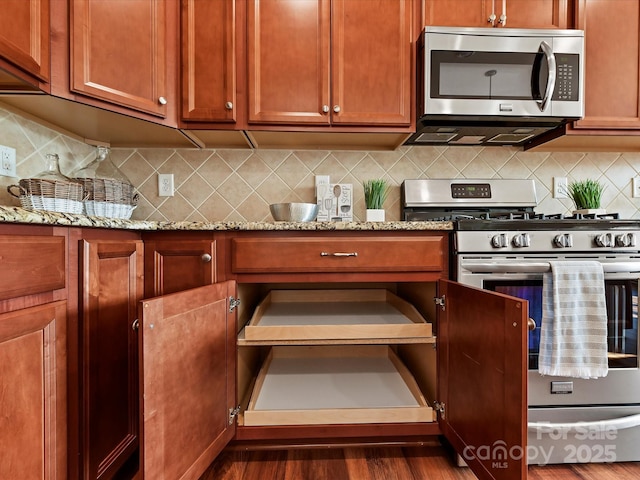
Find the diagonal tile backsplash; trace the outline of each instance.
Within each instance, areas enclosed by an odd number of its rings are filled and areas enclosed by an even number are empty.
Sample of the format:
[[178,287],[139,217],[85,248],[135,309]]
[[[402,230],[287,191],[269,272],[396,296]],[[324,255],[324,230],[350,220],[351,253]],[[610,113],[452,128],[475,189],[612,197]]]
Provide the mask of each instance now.
[[[140,199],[132,218],[139,219],[181,221],[250,221],[271,220],[268,204],[289,201],[315,202],[314,175],[330,175],[332,183],[353,183],[354,219],[363,220],[365,210],[361,181],[373,178],[386,178],[393,188],[385,205],[387,220],[400,220],[400,184],[407,178],[528,178],[535,179],[539,202],[536,212],[567,213],[573,209],[570,200],[552,198],[553,176],[568,177],[569,181],[588,178],[598,179],[606,185],[602,205],[610,212],[619,212],[622,218],[640,218],[640,199],[632,197],[632,178],[640,174],[640,153],[536,153],[505,147],[403,147],[395,151],[351,151],[168,149],[111,149],[111,159],[136,186]],[[94,155],[94,147],[45,127],[0,107],[0,144],[17,149],[17,177],[27,178],[43,170],[45,153],[56,153],[60,156],[62,172],[67,174],[91,161]],[[171,197],[158,197],[157,173],[170,173],[174,175],[175,195]],[[0,205],[19,205],[18,199],[8,194],[5,187],[17,183],[19,178],[0,177]]]

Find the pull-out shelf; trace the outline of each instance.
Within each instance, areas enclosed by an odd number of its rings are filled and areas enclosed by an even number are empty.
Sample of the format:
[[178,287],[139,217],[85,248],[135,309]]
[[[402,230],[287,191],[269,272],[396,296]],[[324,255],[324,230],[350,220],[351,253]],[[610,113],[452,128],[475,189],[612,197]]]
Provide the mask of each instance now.
[[243,416],[245,426],[336,424],[418,422],[434,422],[434,411],[428,404],[411,374],[390,347],[381,345],[360,345],[356,346],[276,346],[272,348],[258,375],[248,406]]
[[244,328],[243,337],[245,341],[288,341],[333,340],[345,341],[361,339],[412,339],[412,343],[419,339],[423,342],[433,339],[432,328],[412,305],[385,289],[344,289],[342,290],[272,290],[258,306],[251,320]]

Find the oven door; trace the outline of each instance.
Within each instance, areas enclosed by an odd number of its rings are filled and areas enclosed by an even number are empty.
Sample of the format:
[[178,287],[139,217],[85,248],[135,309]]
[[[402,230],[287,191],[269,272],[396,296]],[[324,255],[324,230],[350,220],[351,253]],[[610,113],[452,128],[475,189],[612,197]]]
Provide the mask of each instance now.
[[[490,258],[479,255],[458,255],[457,279],[460,283],[498,292],[529,300],[529,316],[537,325],[529,334],[529,380],[528,398],[529,406],[624,405],[640,404],[640,372],[638,362],[638,288],[640,273],[640,257],[628,256],[586,258],[580,255],[559,257],[541,256]],[[550,269],[548,261],[556,259],[598,260],[602,263],[605,274],[605,290],[608,319],[608,346],[609,372],[606,377],[593,380],[565,377],[543,376],[538,373],[538,356],[542,310],[542,274]]]

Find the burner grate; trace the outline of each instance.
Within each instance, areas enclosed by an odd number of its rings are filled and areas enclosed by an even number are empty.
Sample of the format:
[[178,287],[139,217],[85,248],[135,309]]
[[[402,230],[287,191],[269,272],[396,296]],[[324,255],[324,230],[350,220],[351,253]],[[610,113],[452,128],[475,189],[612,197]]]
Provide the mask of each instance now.
[[582,213],[575,213],[570,215],[560,214],[556,214],[544,215],[539,218],[546,219],[556,219],[579,220],[583,219],[588,220],[602,219],[607,220],[616,220],[620,218],[618,213],[610,213],[600,214],[590,213],[586,214]]

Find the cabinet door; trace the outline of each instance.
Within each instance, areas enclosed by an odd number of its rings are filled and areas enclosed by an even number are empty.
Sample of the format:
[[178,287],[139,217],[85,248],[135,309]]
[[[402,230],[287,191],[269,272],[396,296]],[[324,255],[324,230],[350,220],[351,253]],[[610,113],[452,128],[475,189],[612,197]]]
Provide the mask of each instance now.
[[209,241],[150,241],[145,243],[145,297],[148,298],[186,290],[214,283],[216,279],[215,275],[216,269],[215,242]]
[[230,420],[230,412],[235,409],[236,371],[236,313],[229,313],[229,297],[235,294],[236,282],[224,282],[140,302],[140,363],[142,410],[141,428],[143,441],[142,462],[145,479],[199,478],[213,460],[235,434],[235,423]]
[[489,27],[492,25],[488,21],[491,11],[491,1],[487,2],[484,0],[427,0],[424,3],[424,24],[435,26],[455,26],[478,27]]
[[375,0],[366,2],[349,0],[333,0],[332,5],[332,19],[331,112],[333,124],[406,126],[411,124],[411,107],[412,35],[412,12],[413,2],[409,0]]
[[438,312],[438,395],[444,407],[440,422],[443,433],[480,480],[493,479],[513,480],[526,479],[527,391],[527,335],[528,303],[524,300],[441,280],[438,285],[439,293],[445,300],[445,307]]
[[587,0],[579,4],[585,8],[579,15],[578,28],[585,29],[585,115],[583,119],[574,123],[574,129],[613,129],[623,130],[640,129],[640,3],[636,0],[618,0],[614,2],[603,0]]
[[489,18],[493,12],[496,17],[493,26],[500,27],[499,19],[503,12],[503,4],[506,4],[506,27],[521,28],[568,28],[572,23],[572,16],[567,7],[567,0],[508,0],[504,2],[500,0],[426,0],[424,12],[425,25],[459,26],[472,27],[492,27]]
[[167,114],[166,102],[173,99],[167,90],[166,11],[167,0],[72,0],[70,15],[71,71],[70,87],[72,91],[102,100],[163,117]]
[[0,407],[0,479],[44,479],[49,480],[66,478],[66,302],[60,301],[0,315]]
[[[562,29],[571,28],[574,23],[572,13],[567,5],[567,0],[506,0],[506,27],[517,28],[555,28]],[[502,2],[496,1],[496,14],[498,19],[502,13]]]
[[236,0],[221,0],[204,2],[195,0],[182,0],[181,7],[182,81],[182,120],[190,121],[236,122],[236,45],[235,41],[236,29]]
[[85,446],[84,479],[110,478],[135,457],[139,446],[138,425],[139,400],[138,395],[137,332],[133,327],[137,312],[137,301],[142,298],[143,286],[143,249],[141,241],[115,241],[83,240],[81,251],[81,308],[82,398]]
[[[273,123],[288,123],[329,124],[330,81],[329,76],[330,6],[331,0],[249,0],[247,13],[248,85],[248,122]],[[370,2],[355,2],[366,4]]]
[[48,81],[50,73],[49,39],[50,35],[49,14],[49,0],[2,0],[2,28],[0,28],[0,56],[41,81]]

